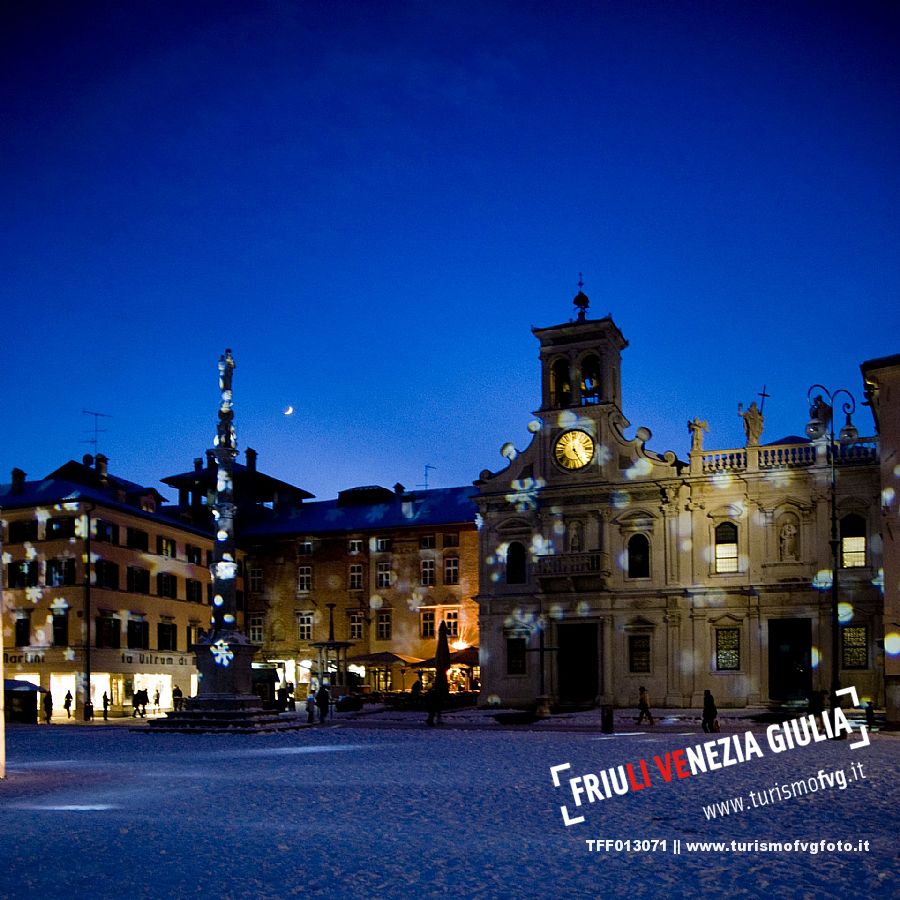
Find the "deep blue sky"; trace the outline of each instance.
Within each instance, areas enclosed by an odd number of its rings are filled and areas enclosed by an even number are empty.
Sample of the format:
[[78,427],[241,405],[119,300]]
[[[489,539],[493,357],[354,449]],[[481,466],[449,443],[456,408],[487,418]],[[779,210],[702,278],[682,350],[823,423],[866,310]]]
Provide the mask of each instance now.
[[[260,468],[326,498],[356,483],[420,485],[428,462],[431,487],[464,484],[504,463],[497,450],[507,439],[525,447],[531,413],[539,405],[538,348],[529,328],[567,321],[580,271],[596,317],[610,312],[630,343],[623,362],[624,414],[654,432],[651,449],[688,454],[687,418],[709,419],[708,448],[740,446],[744,437],[737,407],[768,385],[764,441],[804,431],[808,385],[849,386],[861,400],[860,361],[900,351],[900,292],[900,8],[894,3],[382,2],[8,2],[2,8],[0,165],[2,309],[0,480],[17,464],[35,478],[90,450],[86,409],[106,413],[99,446],[116,474],[150,483],[184,469],[211,444],[216,424],[216,361],[227,345],[234,349],[237,441],[260,451]],[[872,432],[869,411],[861,410],[861,431]]]

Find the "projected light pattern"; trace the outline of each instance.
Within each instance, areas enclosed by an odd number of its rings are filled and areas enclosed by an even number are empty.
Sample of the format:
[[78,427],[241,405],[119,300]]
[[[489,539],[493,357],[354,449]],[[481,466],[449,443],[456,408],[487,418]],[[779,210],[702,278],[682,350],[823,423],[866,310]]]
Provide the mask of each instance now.
[[838,605],[838,619],[841,624],[846,624],[852,621],[854,617],[854,608],[852,604],[848,602],[840,602]]
[[519,512],[524,512],[538,509],[538,494],[545,485],[545,480],[538,478],[527,477],[523,479],[514,479],[511,483],[512,492],[505,495],[505,499]]
[[226,641],[221,639],[211,645],[210,650],[216,664],[225,667],[229,666],[235,655]]
[[900,632],[892,631],[885,635],[884,643],[885,653],[890,656],[900,656]]

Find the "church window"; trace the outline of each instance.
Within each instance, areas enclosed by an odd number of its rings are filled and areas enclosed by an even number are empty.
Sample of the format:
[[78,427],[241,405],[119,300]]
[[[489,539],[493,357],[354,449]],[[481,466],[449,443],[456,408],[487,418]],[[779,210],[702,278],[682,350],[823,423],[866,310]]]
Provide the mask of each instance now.
[[512,675],[526,674],[526,642],[525,638],[513,637],[515,638],[507,638],[506,647],[507,674]]
[[568,362],[567,360],[560,359],[553,363],[551,374],[551,393],[553,406],[557,408],[571,406],[572,393]]
[[736,628],[716,628],[715,637],[716,671],[732,671],[740,669],[740,630]]
[[645,635],[630,635],[628,639],[629,663],[629,671],[636,674],[651,673],[650,656],[650,651],[651,643],[649,634]]
[[507,550],[506,561],[506,584],[524,584],[526,581],[526,559],[525,548],[520,542],[511,542]]
[[628,573],[628,578],[650,578],[650,552],[649,541],[646,535],[642,533],[636,533],[629,538],[627,547]]
[[868,651],[867,626],[848,626],[841,629],[842,653],[842,669],[864,669],[868,667]]
[[723,522],[715,528],[715,572],[721,574],[738,572],[738,548],[737,541],[738,537],[737,526],[730,522]]
[[600,360],[593,354],[588,356],[583,360],[581,370],[581,405],[594,405],[600,403]]
[[841,559],[841,568],[865,567],[866,563],[866,529],[864,519],[858,515],[852,514],[844,517],[840,523]]

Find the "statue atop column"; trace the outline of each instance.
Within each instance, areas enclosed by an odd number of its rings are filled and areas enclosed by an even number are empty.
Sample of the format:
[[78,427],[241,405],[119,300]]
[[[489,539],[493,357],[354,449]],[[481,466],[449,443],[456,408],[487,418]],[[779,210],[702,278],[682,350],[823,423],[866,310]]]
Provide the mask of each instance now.
[[693,419],[688,421],[687,425],[691,438],[691,453],[700,452],[703,448],[703,432],[708,432],[708,422],[705,420],[700,420],[696,415]]

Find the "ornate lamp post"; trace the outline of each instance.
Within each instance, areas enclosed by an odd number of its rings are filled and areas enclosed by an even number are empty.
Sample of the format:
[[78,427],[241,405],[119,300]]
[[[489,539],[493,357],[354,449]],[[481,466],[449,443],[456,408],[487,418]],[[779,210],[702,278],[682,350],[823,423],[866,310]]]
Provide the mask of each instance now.
[[807,437],[815,441],[828,435],[828,451],[830,462],[830,542],[832,560],[831,603],[832,657],[831,682],[831,698],[834,705],[839,705],[837,692],[840,687],[839,673],[840,665],[839,578],[841,540],[838,532],[836,494],[836,457],[838,450],[835,440],[833,409],[836,400],[841,394],[848,398],[841,404],[846,420],[838,435],[839,444],[852,443],[859,439],[858,431],[850,419],[856,408],[855,398],[847,389],[839,388],[832,392],[820,384],[813,384],[808,391],[811,418],[806,428]]

